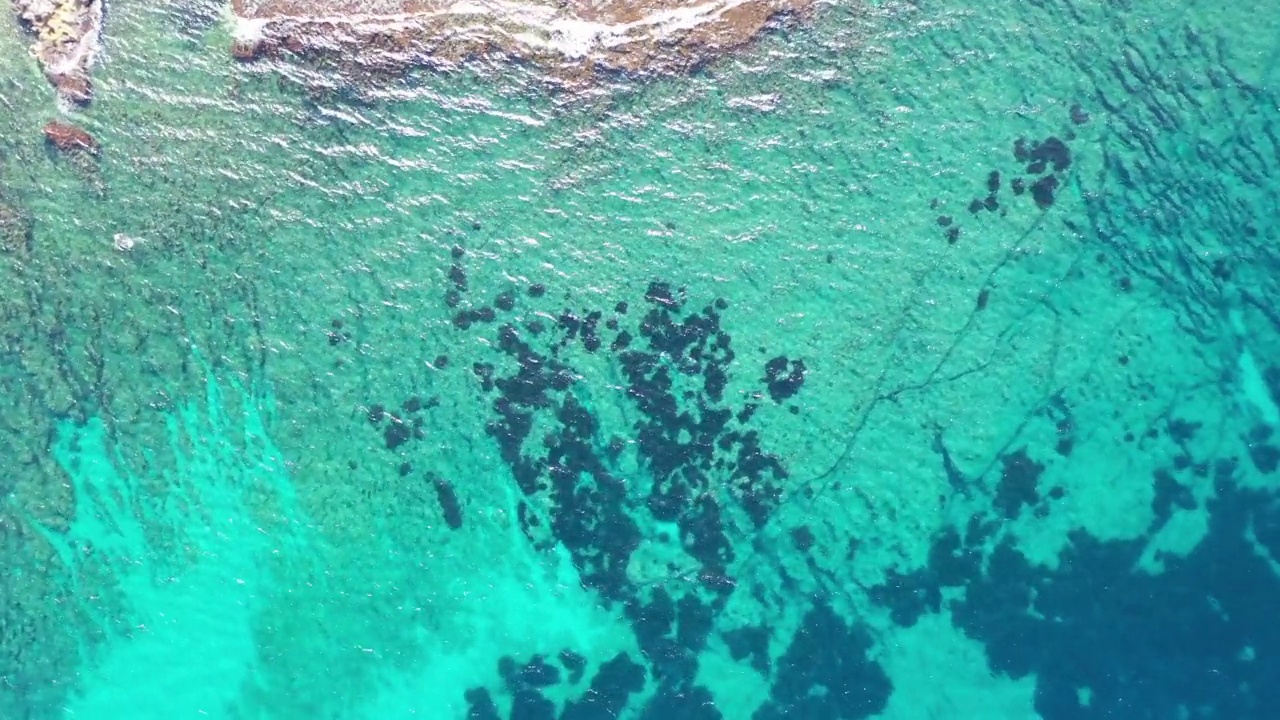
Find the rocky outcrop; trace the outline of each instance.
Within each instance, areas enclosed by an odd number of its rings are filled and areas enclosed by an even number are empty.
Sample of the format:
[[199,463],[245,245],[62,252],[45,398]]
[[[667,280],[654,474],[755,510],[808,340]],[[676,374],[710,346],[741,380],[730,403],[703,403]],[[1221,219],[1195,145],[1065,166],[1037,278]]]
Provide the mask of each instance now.
[[753,40],[777,18],[809,10],[814,0],[541,0],[475,2],[465,0],[231,0],[238,25],[232,55],[244,61],[289,54],[323,62],[328,67],[359,72],[426,65],[451,66],[471,58],[500,56],[534,63],[558,79],[584,79],[610,72],[668,72],[689,70]]
[[40,63],[46,77],[62,97],[77,104],[88,103],[92,95],[92,87],[89,70],[99,49],[103,16],[102,0],[11,0],[20,21],[35,39],[30,50]]
[[71,124],[56,120],[46,123],[43,132],[47,142],[60,151],[70,154],[97,154],[99,150],[99,144],[95,138],[83,129]]

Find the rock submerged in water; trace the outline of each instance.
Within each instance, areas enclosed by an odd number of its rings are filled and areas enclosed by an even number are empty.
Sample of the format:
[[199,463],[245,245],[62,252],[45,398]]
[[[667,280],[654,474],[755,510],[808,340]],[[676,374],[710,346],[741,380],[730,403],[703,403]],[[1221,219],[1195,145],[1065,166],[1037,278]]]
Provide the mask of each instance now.
[[74,125],[60,121],[54,120],[45,124],[43,132],[47,142],[55,148],[64,153],[86,153],[95,154],[99,151],[100,147],[96,139],[86,131]]
[[92,96],[92,86],[89,74],[89,69],[99,49],[103,15],[102,0],[10,0],[20,23],[36,38],[30,50],[40,63],[46,77],[62,97],[71,102],[79,104],[88,103]]
[[389,0],[372,11],[365,0],[231,0],[238,26],[231,54],[242,62],[286,54],[334,63],[358,75],[400,71],[415,66],[452,66],[472,58],[504,57],[537,65],[555,79],[570,82],[588,79],[603,72],[675,72],[691,70],[756,38],[776,20],[809,11],[814,0],[526,0],[518,3],[458,5],[450,0]]

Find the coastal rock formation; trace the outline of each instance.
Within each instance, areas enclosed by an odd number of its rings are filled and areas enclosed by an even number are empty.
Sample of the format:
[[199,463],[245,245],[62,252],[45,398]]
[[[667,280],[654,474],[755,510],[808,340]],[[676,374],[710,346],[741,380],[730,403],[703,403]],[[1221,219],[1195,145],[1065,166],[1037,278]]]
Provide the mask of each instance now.
[[64,98],[72,102],[82,104],[89,102],[93,93],[88,71],[98,51],[103,17],[102,0],[12,0],[14,9],[20,21],[36,39],[30,50],[40,63],[46,77]]
[[96,154],[100,148],[96,139],[86,131],[72,124],[54,120],[49,122],[44,126],[43,131],[46,140],[53,146],[64,153],[77,154],[85,153]]
[[452,65],[469,58],[498,56],[532,62],[560,79],[586,78],[601,72],[670,72],[690,70],[757,37],[775,19],[807,10],[813,0],[584,0],[481,0],[321,0],[306,3],[295,0],[231,0],[238,27],[231,54],[244,61],[289,53],[336,64],[341,69],[394,69],[422,65]]
[[95,197],[102,198],[106,196],[107,189],[99,165],[100,145],[97,139],[78,126],[57,120],[44,124],[43,133],[47,144],[61,154]]

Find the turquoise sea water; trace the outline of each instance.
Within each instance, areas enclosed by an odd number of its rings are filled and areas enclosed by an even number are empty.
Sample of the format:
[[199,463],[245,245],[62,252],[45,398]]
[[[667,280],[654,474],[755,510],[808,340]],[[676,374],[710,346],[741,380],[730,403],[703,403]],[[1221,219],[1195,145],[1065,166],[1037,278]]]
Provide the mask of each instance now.
[[530,68],[482,66],[354,92],[318,71],[232,63],[227,25],[190,3],[112,2],[95,104],[69,115],[103,143],[99,159],[61,157],[43,145],[39,126],[60,113],[14,27],[0,31],[0,571],[0,718],[904,718],[1271,718],[1280,699],[1280,473],[1280,275],[1275,220],[1280,189],[1280,17],[1262,0],[1233,4],[1155,0],[839,4],[687,79],[612,79],[598,92],[568,97],[540,84]]

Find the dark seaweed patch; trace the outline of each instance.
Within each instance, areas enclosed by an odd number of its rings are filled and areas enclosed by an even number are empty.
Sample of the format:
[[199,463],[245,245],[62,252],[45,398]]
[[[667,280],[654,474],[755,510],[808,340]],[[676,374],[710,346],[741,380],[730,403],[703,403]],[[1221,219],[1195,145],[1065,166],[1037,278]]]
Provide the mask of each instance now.
[[1042,464],[1035,462],[1028,454],[1025,447],[1005,456],[1001,459],[1002,470],[995,497],[995,505],[1007,519],[1016,518],[1023,505],[1034,505],[1039,502],[1040,497],[1037,487],[1039,479],[1045,468]]
[[[611,303],[610,327],[603,310],[565,308],[541,337],[512,324],[499,324],[493,344],[500,360],[473,364],[473,373],[491,399],[493,418],[487,428],[522,495],[538,500],[516,505],[522,533],[540,548],[555,541],[567,550],[584,584],[609,603],[622,605],[657,687],[642,717],[719,717],[706,690],[695,685],[698,660],[726,600],[738,582],[726,572],[735,555],[726,532],[742,521],[760,528],[777,507],[787,473],[778,458],[764,450],[760,432],[749,427],[755,402],[732,408],[724,401],[737,355],[722,319],[730,304],[721,297],[698,309],[687,309],[688,291],[655,281],[645,290],[643,313],[624,302]],[[675,523],[681,545],[698,563],[695,586],[636,587],[625,572],[650,520]],[[619,397],[634,418],[630,438],[603,432],[593,407],[612,386],[592,386],[574,366],[574,358],[607,352],[624,389]],[[612,717],[637,687],[636,672],[621,662],[596,677],[586,695],[565,707],[575,718]],[[780,357],[767,364],[762,382],[776,403],[800,392],[808,369],[802,360]],[[615,469],[623,448],[633,448],[651,478],[646,495],[639,496]],[[512,692],[524,714],[546,709],[533,683],[525,682]]]
[[463,523],[462,509],[455,490],[451,483],[441,478],[434,478],[432,482],[446,523],[451,530],[459,530]]
[[883,711],[893,687],[883,669],[866,656],[872,644],[870,636],[863,629],[847,626],[829,606],[819,603],[807,613],[802,625],[779,662],[769,701],[754,714],[753,720],[778,720],[794,718],[809,720],[834,720],[866,717]]

